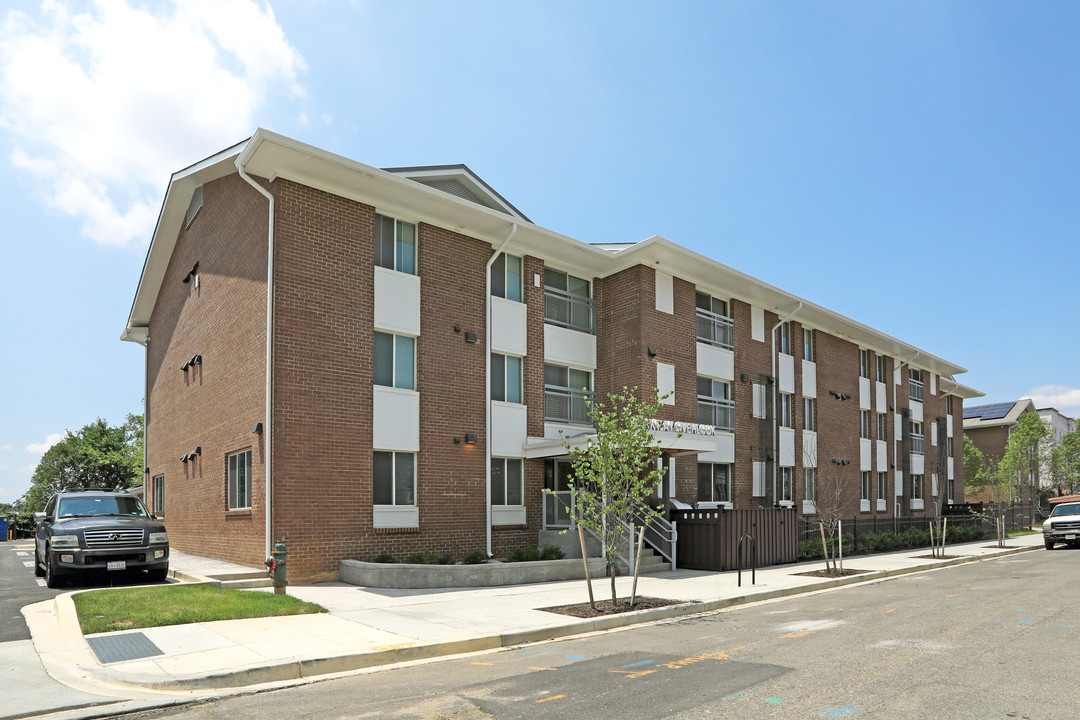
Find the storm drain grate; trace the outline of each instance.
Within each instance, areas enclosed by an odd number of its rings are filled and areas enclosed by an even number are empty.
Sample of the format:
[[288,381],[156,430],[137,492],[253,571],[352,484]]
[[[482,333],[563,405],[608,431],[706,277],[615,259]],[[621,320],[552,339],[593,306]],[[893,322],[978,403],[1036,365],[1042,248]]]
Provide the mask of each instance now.
[[150,657],[165,654],[146,635],[140,632],[87,638],[87,642],[98,658],[100,662],[104,664]]

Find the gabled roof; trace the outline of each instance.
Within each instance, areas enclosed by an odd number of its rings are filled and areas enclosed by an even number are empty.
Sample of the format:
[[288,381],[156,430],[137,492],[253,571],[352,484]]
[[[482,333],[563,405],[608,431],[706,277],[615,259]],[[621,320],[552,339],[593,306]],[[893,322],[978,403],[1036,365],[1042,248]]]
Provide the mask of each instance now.
[[488,208],[505,213],[526,222],[531,222],[527,217],[492,188],[464,164],[385,168],[385,171],[408,179]]
[[969,430],[979,428],[1015,425],[1022,413],[1037,410],[1030,399],[1024,398],[1017,401],[1013,401],[972,406],[964,408],[964,429]]

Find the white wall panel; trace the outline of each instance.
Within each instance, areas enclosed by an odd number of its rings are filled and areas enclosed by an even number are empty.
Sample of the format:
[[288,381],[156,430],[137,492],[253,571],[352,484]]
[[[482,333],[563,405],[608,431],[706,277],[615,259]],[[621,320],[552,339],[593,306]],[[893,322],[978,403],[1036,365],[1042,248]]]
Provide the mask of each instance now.
[[[420,450],[419,435],[419,393],[415,391],[381,386],[374,386],[373,391],[373,448],[379,450],[390,450],[416,452]],[[477,428],[478,433],[483,429]]]
[[698,454],[697,459],[702,462],[725,463],[733,463],[735,460],[735,437],[733,433],[718,431],[716,435],[717,443],[717,449],[712,452]]
[[916,422],[923,422],[924,412],[924,406],[922,402],[914,401],[910,401],[910,420]]
[[675,405],[675,366],[671,364],[657,362],[656,365],[656,386],[661,404],[668,405]]
[[875,382],[875,391],[876,399],[875,406],[876,412],[882,413],[887,411],[888,402],[887,387],[885,383]]
[[795,356],[784,354],[780,354],[778,363],[779,381],[779,392],[790,393],[795,393],[794,368]]
[[420,278],[415,275],[401,273],[380,267],[374,267],[374,325],[376,329],[384,330],[416,336],[420,334]]
[[860,409],[867,410],[871,409],[871,403],[872,399],[871,394],[871,382],[869,378],[859,377],[859,405]]
[[751,306],[752,333],[752,339],[763,343],[766,339],[765,334],[765,323],[764,308]]
[[870,439],[860,438],[860,471],[870,471],[873,469],[872,460],[872,442]]
[[527,355],[527,305],[497,297],[492,297],[492,350],[499,353],[521,356]]
[[779,428],[779,465],[792,468],[795,464],[795,431],[790,428]]
[[802,393],[804,397],[817,398],[816,375],[816,363],[802,360]]
[[953,425],[954,421],[952,415],[946,415],[946,431],[947,437],[954,437],[954,432]]
[[888,462],[887,447],[887,441],[876,441],[876,468],[877,472],[883,472],[887,471]]
[[520,404],[491,401],[491,415],[492,425],[490,430],[492,439],[492,455],[498,457],[525,457],[524,447],[527,439],[527,406]]
[[545,362],[571,366],[588,369],[596,369],[596,336],[548,324],[545,324]]
[[418,519],[419,515],[417,506],[397,506],[375,505],[373,509],[373,527],[377,529],[398,528],[417,528],[419,524]]
[[913,475],[920,475],[924,474],[924,455],[919,453],[910,453],[910,470]]
[[734,354],[732,350],[700,342],[696,344],[697,352],[697,374],[728,381],[734,381]]
[[802,442],[803,452],[803,456],[802,460],[804,467],[816,468],[818,465],[818,450],[817,433],[812,431],[803,431]]
[[673,276],[669,274],[656,270],[655,273],[655,302],[656,310],[670,314],[674,314],[673,289]]

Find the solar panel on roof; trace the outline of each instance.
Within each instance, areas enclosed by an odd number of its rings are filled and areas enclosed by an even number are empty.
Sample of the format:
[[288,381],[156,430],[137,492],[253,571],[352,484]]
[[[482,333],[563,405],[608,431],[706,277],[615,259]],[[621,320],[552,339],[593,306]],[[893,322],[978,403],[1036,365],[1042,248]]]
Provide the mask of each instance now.
[[975,418],[983,420],[991,420],[1005,418],[1015,405],[1015,402],[1004,402],[970,407],[964,409],[964,419],[970,419]]

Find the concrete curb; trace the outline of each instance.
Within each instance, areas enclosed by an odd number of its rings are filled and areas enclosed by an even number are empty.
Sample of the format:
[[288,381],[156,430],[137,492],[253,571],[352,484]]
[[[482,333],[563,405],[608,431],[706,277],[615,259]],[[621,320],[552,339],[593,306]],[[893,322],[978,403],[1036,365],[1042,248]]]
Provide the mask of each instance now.
[[[1041,545],[1007,549],[987,555],[968,556],[910,567],[870,572],[839,578],[811,582],[806,585],[753,592],[743,595],[700,602],[689,602],[552,626],[371,652],[270,663],[261,667],[203,675],[163,677],[119,673],[101,666],[81,666],[81,670],[108,684],[161,691],[217,690],[310,679],[315,677],[387,665],[558,639],[681,617],[709,613],[739,605],[810,593],[975,562],[1041,549]],[[79,635],[83,651],[94,657],[82,635],[70,593],[56,597],[57,619],[65,635]]]

